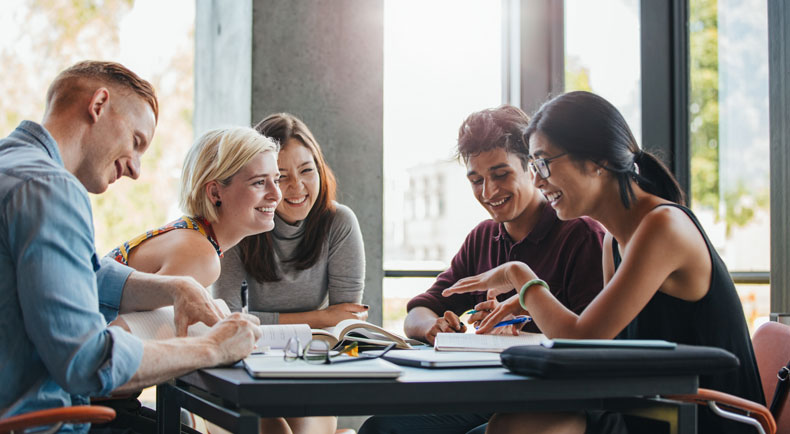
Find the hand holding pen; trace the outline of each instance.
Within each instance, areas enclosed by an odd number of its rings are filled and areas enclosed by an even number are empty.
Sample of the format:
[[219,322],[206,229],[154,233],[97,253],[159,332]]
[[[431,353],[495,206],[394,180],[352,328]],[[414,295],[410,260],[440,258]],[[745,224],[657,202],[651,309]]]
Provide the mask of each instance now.
[[499,304],[498,300],[494,299],[490,299],[476,304],[473,309],[469,310],[464,314],[470,314],[467,320],[468,323],[472,325],[477,329],[480,324],[496,309]]
[[438,333],[466,333],[466,326],[454,312],[449,310],[444,312],[443,316],[438,316],[433,324],[425,333],[425,340],[429,343],[433,345],[435,341],[435,338]]
[[[494,329],[506,326],[513,325],[520,325],[532,321],[531,317],[527,315],[520,315],[507,320],[503,320],[496,323],[492,328]],[[473,309],[463,313],[473,315],[477,313],[482,313],[482,311],[478,311]],[[480,327],[480,321],[475,321],[475,328],[477,331]],[[519,326],[516,330],[520,328]]]
[[[514,296],[501,302],[497,302],[495,306],[479,324],[476,331],[477,334],[487,334],[491,333],[504,334],[517,334],[524,324],[532,319],[528,314],[521,306],[518,300],[518,296]],[[516,318],[522,318],[515,322],[511,322]],[[489,303],[489,301],[483,303]]]

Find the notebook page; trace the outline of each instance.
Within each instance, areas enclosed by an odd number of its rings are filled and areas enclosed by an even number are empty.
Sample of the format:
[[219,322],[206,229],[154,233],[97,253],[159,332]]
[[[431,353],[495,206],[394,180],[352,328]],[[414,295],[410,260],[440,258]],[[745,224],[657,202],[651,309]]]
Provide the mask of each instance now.
[[150,311],[134,312],[121,315],[126,322],[132,334],[144,340],[152,340],[167,339],[175,337],[176,333],[174,322],[173,306],[167,306]]
[[[128,313],[120,316],[127,324],[132,334],[144,340],[149,340],[168,339],[176,336],[173,306],[166,306],[154,310]],[[191,325],[188,329],[188,336],[199,336],[205,334],[210,328],[203,323],[199,322]],[[214,302],[217,306],[225,315],[229,315],[230,311],[224,300],[219,299],[215,299]]]

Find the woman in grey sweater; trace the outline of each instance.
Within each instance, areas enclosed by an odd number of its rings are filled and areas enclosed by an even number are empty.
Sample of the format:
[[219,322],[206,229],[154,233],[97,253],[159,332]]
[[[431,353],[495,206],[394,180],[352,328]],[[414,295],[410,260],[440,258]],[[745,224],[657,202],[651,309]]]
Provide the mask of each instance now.
[[351,209],[334,201],[336,194],[336,183],[333,173],[326,163],[320,148],[307,126],[295,116],[285,113],[278,113],[267,117],[254,127],[261,134],[279,141],[281,146],[278,162],[283,199],[276,209],[275,229],[264,236],[252,236],[245,239],[235,248],[227,251],[222,261],[222,274],[213,287],[215,296],[224,299],[233,311],[241,311],[240,286],[245,279],[249,287],[248,311],[259,318],[262,324],[307,323],[313,328],[329,327],[349,318],[366,319],[368,307],[361,304],[364,282],[365,258],[361,232],[356,217]]
[[[302,121],[286,112],[267,116],[255,128],[260,134],[279,141],[281,146],[278,161],[283,199],[275,209],[275,229],[264,236],[248,236],[236,247],[224,253],[221,276],[213,286],[214,296],[224,299],[233,312],[241,310],[241,283],[246,280],[249,294],[248,312],[258,317],[262,324],[307,323],[314,329],[332,326],[345,319],[367,319],[368,306],[360,304],[364,286],[365,255],[361,232],[356,217],[351,209],[335,202],[336,182],[313,135]],[[285,418],[293,432],[334,432],[337,419],[333,417],[312,417],[308,418]]]

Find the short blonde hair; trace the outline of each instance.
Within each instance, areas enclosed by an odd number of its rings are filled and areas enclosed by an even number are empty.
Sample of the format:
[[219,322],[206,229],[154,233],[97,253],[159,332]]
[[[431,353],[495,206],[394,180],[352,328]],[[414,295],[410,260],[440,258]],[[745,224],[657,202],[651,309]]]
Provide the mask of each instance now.
[[273,140],[260,134],[252,128],[244,127],[233,127],[211,130],[202,135],[192,146],[188,152],[182,169],[180,195],[180,206],[187,215],[203,217],[212,222],[217,221],[217,213],[215,205],[208,196],[206,192],[206,185],[213,180],[223,185],[228,185],[235,174],[257,155],[262,152],[279,152],[280,146]]

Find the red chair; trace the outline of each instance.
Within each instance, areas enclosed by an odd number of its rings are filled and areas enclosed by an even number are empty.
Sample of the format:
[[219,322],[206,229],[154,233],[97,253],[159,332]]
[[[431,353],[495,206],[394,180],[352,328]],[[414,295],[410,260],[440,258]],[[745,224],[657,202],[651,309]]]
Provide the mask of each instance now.
[[116,414],[115,410],[107,407],[91,405],[64,407],[35,411],[0,420],[0,434],[13,433],[16,431],[20,432],[27,428],[54,425],[47,433],[55,432],[65,423],[105,423],[111,421],[115,418]]
[[[754,426],[757,432],[764,434],[790,433],[790,419],[789,400],[785,399],[783,403],[771,412],[766,406],[728,394],[707,389],[700,388],[697,394],[687,395],[671,395],[666,398],[689,402],[693,402],[707,406],[716,414],[722,417],[742,422]],[[756,358],[767,405],[771,405],[778,382],[777,375],[786,369],[790,356],[790,326],[775,322],[769,322],[759,327],[752,339]]]

